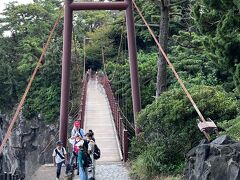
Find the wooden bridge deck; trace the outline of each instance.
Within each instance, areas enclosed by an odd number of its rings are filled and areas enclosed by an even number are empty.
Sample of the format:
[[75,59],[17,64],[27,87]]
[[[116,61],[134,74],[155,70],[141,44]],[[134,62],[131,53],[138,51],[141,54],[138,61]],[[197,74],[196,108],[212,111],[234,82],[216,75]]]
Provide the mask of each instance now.
[[121,157],[119,145],[114,124],[111,112],[106,94],[101,84],[99,84],[96,80],[92,79],[90,79],[88,83],[87,90],[86,106],[85,115],[85,123],[84,128],[87,132],[90,128],[94,131],[94,135],[96,140],[96,143],[99,147],[101,151],[101,158],[97,161],[106,162],[112,162],[121,161]]

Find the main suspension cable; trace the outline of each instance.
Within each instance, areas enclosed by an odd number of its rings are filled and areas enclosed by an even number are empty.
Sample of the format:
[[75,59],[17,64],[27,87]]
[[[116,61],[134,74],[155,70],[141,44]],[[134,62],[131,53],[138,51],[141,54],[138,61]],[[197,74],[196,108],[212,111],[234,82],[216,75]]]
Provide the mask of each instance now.
[[13,127],[15,123],[25,101],[32,84],[33,81],[40,66],[44,55],[49,45],[54,32],[61,18],[63,13],[63,9],[61,8],[60,12],[56,21],[55,22],[53,27],[52,30],[51,30],[46,43],[43,50],[41,55],[36,66],[29,82],[25,91],[19,104],[9,126],[4,138],[1,144],[0,149],[0,155],[3,151],[4,147],[5,146],[7,141],[10,137],[11,136]]
[[201,112],[194,101],[192,97],[186,88],[183,82],[176,71],[173,65],[164,51],[157,39],[154,33],[150,27],[148,23],[145,19],[143,15],[136,4],[134,0],[132,0],[134,6],[139,15],[148,29],[148,30],[152,36],[159,49],[167,62],[181,86],[188,98],[192,104],[194,108],[198,114],[202,122],[206,122],[206,121]]

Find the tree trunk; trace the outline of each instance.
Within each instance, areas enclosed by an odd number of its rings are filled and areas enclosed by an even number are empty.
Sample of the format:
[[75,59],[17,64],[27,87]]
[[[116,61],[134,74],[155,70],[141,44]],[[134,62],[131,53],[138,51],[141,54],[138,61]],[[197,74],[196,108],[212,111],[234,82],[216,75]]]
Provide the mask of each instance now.
[[[169,0],[161,0],[160,7],[161,11],[160,24],[160,28],[159,41],[164,51],[166,52],[168,43],[168,39],[169,23]],[[166,88],[167,80],[166,61],[161,52],[159,52],[159,58],[157,63],[158,69],[157,75],[156,92],[156,97],[158,97],[161,93],[165,91],[167,87]]]

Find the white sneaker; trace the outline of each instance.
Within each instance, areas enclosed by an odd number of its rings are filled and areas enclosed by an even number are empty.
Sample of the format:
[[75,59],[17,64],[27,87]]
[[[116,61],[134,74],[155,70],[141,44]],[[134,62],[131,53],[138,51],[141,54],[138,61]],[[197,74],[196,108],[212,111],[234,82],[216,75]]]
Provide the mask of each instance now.
[[56,180],[59,180],[59,178],[56,178]]

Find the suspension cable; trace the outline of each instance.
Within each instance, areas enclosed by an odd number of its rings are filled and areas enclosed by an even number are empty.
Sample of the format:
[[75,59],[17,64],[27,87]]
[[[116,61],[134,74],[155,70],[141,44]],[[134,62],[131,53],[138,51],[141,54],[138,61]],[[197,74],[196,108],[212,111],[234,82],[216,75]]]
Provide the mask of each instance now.
[[[116,62],[118,63],[121,51],[122,44],[123,38],[124,29],[125,25],[125,21],[123,21],[122,29],[120,37],[120,43],[119,44],[117,57]],[[112,82],[115,77],[115,73],[116,73],[117,66],[115,66],[113,73],[113,75],[110,81]]]
[[194,108],[198,114],[202,122],[206,122],[206,121],[201,112],[194,101],[192,97],[186,88],[183,82],[176,71],[173,65],[164,51],[157,39],[154,33],[150,27],[148,23],[145,19],[143,15],[136,4],[134,0],[132,0],[134,6],[139,15],[148,29],[148,30],[152,36],[159,49],[167,62],[181,86],[188,98],[192,104]]
[[33,81],[40,66],[44,55],[49,45],[54,32],[61,18],[63,13],[63,9],[61,7],[61,9],[52,29],[53,30],[51,30],[46,43],[43,50],[41,55],[36,66],[29,82],[25,91],[19,104],[9,126],[4,138],[1,144],[0,149],[0,155],[3,151],[4,147],[5,146],[7,141],[11,136],[13,127],[15,123],[25,101],[32,84]]

